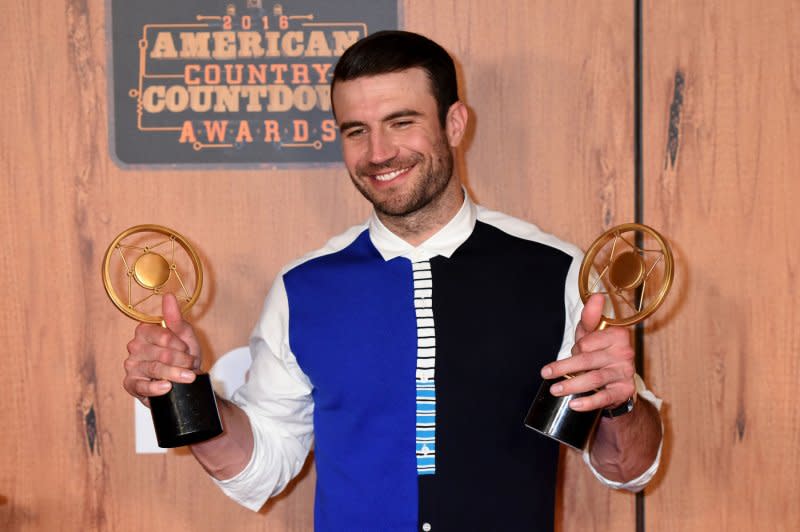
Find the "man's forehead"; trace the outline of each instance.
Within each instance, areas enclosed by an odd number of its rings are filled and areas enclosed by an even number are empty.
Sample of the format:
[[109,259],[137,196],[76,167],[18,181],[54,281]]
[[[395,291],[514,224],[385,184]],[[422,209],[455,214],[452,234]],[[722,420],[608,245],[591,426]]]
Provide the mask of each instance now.
[[412,67],[412,68],[382,73],[359,76],[348,80],[337,80],[333,87],[334,94],[341,88],[348,88],[356,86],[366,86],[399,85],[409,84],[414,85],[426,85],[430,90],[431,84],[427,71],[420,67]]
[[390,104],[399,101],[415,102],[419,104],[427,103],[435,106],[435,100],[427,72],[423,69],[417,67],[399,71],[358,77],[347,81],[338,81],[334,84],[332,98],[338,120],[343,118],[342,113],[367,109],[382,103]]

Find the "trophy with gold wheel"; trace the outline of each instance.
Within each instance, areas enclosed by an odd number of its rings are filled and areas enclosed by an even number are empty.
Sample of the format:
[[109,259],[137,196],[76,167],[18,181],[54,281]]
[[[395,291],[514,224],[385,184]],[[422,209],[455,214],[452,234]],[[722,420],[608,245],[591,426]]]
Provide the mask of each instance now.
[[[674,262],[670,247],[664,238],[652,228],[642,224],[628,223],[611,228],[596,239],[587,252],[581,265],[578,282],[580,296],[584,304],[595,292],[606,295],[606,306],[598,330],[610,326],[629,326],[640,322],[652,314],[663,302],[671,287],[674,273]],[[571,410],[568,405],[573,399],[595,393],[588,392],[557,397],[552,395],[549,390],[556,383],[574,376],[569,375],[555,379],[544,380],[525,419],[526,426],[569,446],[580,449],[586,446],[601,414],[601,410],[582,412]]]
[[[199,298],[203,281],[202,265],[195,250],[180,233],[159,225],[146,224],[132,227],[119,234],[110,244],[105,254],[102,269],[104,287],[114,305],[127,316],[141,322],[165,324],[161,316],[161,296],[166,293],[174,293],[184,314]],[[172,383],[172,388],[167,394],[150,398],[150,408],[158,444],[162,448],[178,447],[209,439],[223,432],[215,397],[208,374],[200,372],[192,383]]]

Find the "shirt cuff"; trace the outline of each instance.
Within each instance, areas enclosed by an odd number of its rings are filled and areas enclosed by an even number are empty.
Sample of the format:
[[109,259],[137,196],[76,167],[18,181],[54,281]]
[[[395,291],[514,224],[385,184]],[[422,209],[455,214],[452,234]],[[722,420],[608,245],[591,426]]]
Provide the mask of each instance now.
[[249,417],[253,433],[253,450],[249,461],[242,471],[230,479],[220,480],[212,477],[213,481],[227,496],[248,509],[257,512],[269,498],[281,492],[301,469],[312,445],[310,436],[301,441],[288,434],[281,434],[278,426],[265,426],[263,419],[260,424],[254,423],[248,408],[242,408]]
[[[663,423],[662,421],[662,435],[657,454],[652,464],[641,475],[636,478],[626,482],[619,482],[608,479],[601,474],[593,465],[591,461],[589,447],[583,451],[583,460],[590,470],[600,482],[610,488],[620,490],[625,490],[636,493],[640,491],[652,480],[659,468],[663,445],[664,436]],[[663,401],[648,390],[639,375],[635,375],[635,382],[637,393],[639,400],[645,400],[653,404],[659,412]]]
[[254,438],[254,448],[249,462],[241,472],[229,479],[221,480],[211,477],[213,482],[222,490],[225,495],[252,511],[257,512],[266,501],[268,497],[257,494],[249,488],[256,479],[255,476],[255,469],[253,465],[256,460],[258,438]]
[[260,493],[259,490],[252,489],[253,484],[259,480],[256,477],[258,470],[254,465],[260,461],[259,456],[263,454],[261,440],[256,434],[255,430],[253,430],[253,451],[250,456],[250,460],[238,474],[225,480],[221,480],[211,477],[215,484],[221,489],[223,493],[249,510],[256,512],[262,507],[269,497],[269,495]]

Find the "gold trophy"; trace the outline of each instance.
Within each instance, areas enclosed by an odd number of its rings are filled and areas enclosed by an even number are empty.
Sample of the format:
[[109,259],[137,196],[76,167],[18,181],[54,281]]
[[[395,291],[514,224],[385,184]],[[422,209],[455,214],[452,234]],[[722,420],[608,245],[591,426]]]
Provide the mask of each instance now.
[[[165,293],[174,292],[184,313],[198,300],[203,282],[202,266],[196,252],[182,235],[163,226],[148,224],[131,227],[119,234],[107,248],[102,267],[104,287],[114,305],[126,315],[141,322],[165,324],[161,316],[161,296]],[[150,408],[159,447],[164,448],[178,447],[210,439],[223,431],[209,375],[201,372],[192,383],[173,383],[170,391],[163,395],[150,398]]]
[[[612,312],[605,311],[597,330],[610,326],[628,326],[636,324],[652,314],[663,302],[672,284],[674,267],[674,262],[670,248],[664,238],[652,228],[641,224],[629,223],[611,228],[596,239],[587,252],[580,268],[578,283],[580,296],[584,303],[595,293],[603,293],[607,299],[606,310],[610,305]],[[556,397],[549,392],[551,385],[574,376],[568,375],[556,379],[544,380],[525,419],[526,426],[569,446],[580,449],[585,447],[600,417],[601,410],[582,412],[571,410],[568,405],[571,400],[594,393],[588,392]]]

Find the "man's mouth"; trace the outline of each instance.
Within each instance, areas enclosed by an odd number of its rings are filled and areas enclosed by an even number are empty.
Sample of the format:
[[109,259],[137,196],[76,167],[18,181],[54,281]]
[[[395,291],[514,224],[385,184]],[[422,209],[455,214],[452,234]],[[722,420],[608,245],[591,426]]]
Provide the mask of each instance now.
[[408,171],[412,167],[407,167],[399,169],[388,172],[377,174],[373,174],[370,176],[378,181],[385,182],[390,181],[394,179],[400,175]]

